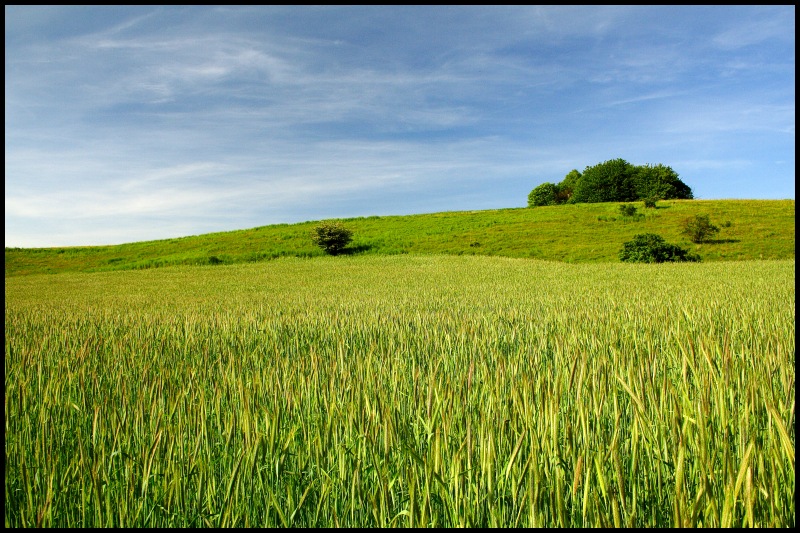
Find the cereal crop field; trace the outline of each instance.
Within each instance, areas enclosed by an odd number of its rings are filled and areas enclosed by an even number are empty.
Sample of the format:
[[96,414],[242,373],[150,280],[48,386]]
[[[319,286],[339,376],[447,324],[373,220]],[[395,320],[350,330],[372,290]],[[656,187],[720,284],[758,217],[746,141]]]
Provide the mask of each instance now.
[[660,264],[569,264],[531,259],[476,256],[368,256],[287,258],[261,263],[5,277],[5,527],[670,527],[792,527],[795,517],[795,261],[787,260]]

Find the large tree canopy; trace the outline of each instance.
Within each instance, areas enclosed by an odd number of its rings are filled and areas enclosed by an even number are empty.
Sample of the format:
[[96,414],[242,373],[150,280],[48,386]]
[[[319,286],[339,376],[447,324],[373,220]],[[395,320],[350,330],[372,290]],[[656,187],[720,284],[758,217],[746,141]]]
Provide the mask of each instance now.
[[571,199],[572,203],[585,203],[612,202],[616,201],[625,202],[637,200],[635,181],[635,167],[623,159],[619,158],[586,168],[577,182]]
[[637,195],[641,198],[654,197],[660,199],[693,199],[693,194],[690,187],[680,180],[677,173],[671,168],[660,164],[652,166],[648,165],[635,167],[635,175],[634,180],[636,185]]
[[567,203],[628,202],[649,198],[664,199],[692,199],[693,195],[690,187],[680,180],[677,173],[670,167],[662,164],[637,166],[631,164],[621,157],[591,166],[587,166],[582,174],[576,170],[571,170],[559,184],[544,183],[530,192],[528,200],[529,207]]

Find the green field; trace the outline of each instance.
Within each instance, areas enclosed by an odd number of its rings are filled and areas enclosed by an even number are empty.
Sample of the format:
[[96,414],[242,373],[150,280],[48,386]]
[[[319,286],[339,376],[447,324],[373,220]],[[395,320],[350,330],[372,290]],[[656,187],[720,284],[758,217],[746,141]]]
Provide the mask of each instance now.
[[[633,203],[644,217],[640,219],[620,217],[618,203],[561,205],[557,206],[344,219],[344,223],[355,232],[350,251],[354,255],[436,254],[459,255],[480,255],[531,258],[574,263],[618,262],[618,251],[637,233],[654,233],[701,256],[703,261],[731,261],[761,259],[792,259],[795,254],[795,200],[676,200],[659,202],[657,209],[645,209],[642,202]],[[251,229],[163,240],[106,246],[26,249],[5,248],[5,276],[25,274],[139,269],[179,265],[229,264],[264,261],[282,257],[319,257],[324,253],[311,242],[310,233],[316,222],[265,226]],[[710,243],[694,244],[681,234],[682,223],[686,218],[705,213],[722,230]]]
[[[351,220],[361,252],[345,257],[289,258],[243,264],[49,275],[8,275],[168,263],[211,254],[237,261],[255,251],[318,254],[305,243],[310,225],[276,226],[227,234],[95,249],[6,252],[5,375],[5,527],[328,527],[491,526],[598,527],[731,526],[792,527],[795,523],[795,303],[794,202],[670,202],[641,222],[597,220],[614,215],[614,206],[577,206]],[[656,225],[668,241],[679,242],[677,220],[696,209],[710,213],[713,221],[733,221],[715,243],[699,245],[704,262],[652,265],[612,263],[624,237]],[[502,257],[415,254],[435,248],[441,254],[471,253],[476,247],[488,255],[554,256],[581,264]],[[568,219],[594,222],[565,226]]]

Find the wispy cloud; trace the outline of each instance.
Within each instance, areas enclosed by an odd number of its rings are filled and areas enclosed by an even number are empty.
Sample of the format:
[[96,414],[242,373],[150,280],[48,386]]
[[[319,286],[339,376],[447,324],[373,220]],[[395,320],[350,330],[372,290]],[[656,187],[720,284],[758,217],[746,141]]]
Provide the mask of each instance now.
[[720,30],[712,39],[713,44],[725,50],[737,49],[752,46],[769,41],[776,41],[793,45],[794,41],[795,22],[794,13],[785,12],[779,13],[769,9],[762,12],[757,10],[750,16],[744,17],[732,23],[730,27]]

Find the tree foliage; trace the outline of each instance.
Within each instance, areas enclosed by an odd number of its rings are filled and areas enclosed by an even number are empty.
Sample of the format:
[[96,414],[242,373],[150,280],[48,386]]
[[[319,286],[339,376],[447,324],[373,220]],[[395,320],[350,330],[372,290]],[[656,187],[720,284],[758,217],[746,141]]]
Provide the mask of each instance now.
[[529,194],[528,199],[528,206],[531,207],[553,205],[555,204],[558,191],[558,186],[548,182],[546,182],[533,189]]
[[618,202],[627,202],[639,199],[637,196],[634,178],[635,174],[635,167],[623,159],[617,158],[585,169],[575,187],[571,201],[577,203]]
[[570,202],[573,196],[575,187],[580,179],[581,177],[581,173],[573,168],[557,186],[558,190],[557,198],[556,199],[557,203],[561,203]]
[[546,182],[535,188],[529,195],[529,207],[569,203],[628,202],[648,199],[654,205],[654,200],[679,199],[693,199],[691,188],[681,181],[676,172],[671,167],[661,164],[636,166],[621,158],[617,158],[591,166],[587,166],[582,173],[575,169],[571,170],[559,184]]
[[652,198],[667,200],[668,199],[693,199],[693,194],[690,187],[680,180],[677,173],[670,167],[660,164],[634,167],[634,182],[637,196],[641,199]]
[[647,233],[635,235],[633,240],[625,243],[619,253],[620,260],[624,262],[641,262],[648,263],[681,262],[688,261],[695,262],[700,261],[699,256],[692,254],[687,250],[675,245],[665,242],[663,238],[657,234]]
[[312,233],[311,237],[314,242],[327,253],[331,255],[339,255],[352,240],[352,231],[344,226],[339,222],[322,222],[315,227]]

